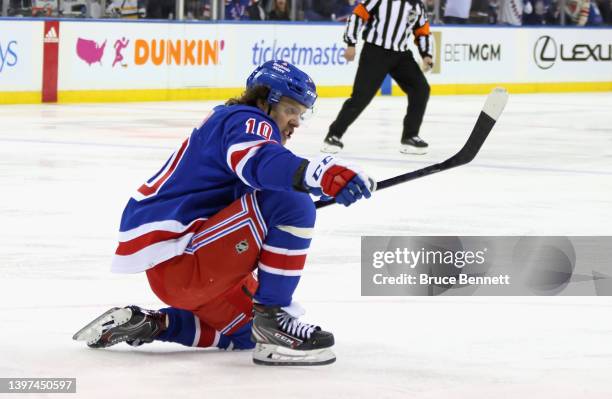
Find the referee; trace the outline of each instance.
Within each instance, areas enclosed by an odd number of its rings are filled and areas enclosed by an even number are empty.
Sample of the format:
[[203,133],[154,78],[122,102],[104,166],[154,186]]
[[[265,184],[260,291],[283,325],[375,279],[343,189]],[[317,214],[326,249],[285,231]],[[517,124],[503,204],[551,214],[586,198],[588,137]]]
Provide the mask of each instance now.
[[[407,112],[404,118],[400,149],[401,153],[426,154],[428,145],[418,135],[430,93],[430,87],[423,73],[433,68],[432,51],[429,22],[427,21],[425,7],[422,0],[361,0],[348,20],[344,38],[347,48],[344,56],[349,62],[355,59],[355,46],[360,29],[365,42],[360,57],[351,97],[345,101],[336,119],[330,126],[321,151],[332,153],[338,152],[344,147],[341,139],[346,130],[372,100],[388,73],[408,96]],[[411,32],[423,60],[423,72],[408,49]]]

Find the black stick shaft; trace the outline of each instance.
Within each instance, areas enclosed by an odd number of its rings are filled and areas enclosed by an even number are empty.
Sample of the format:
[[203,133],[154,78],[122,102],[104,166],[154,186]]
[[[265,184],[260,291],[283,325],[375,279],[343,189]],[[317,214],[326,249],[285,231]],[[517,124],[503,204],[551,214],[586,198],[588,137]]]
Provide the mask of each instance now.
[[[468,163],[474,159],[495,124],[496,120],[492,118],[484,112],[481,112],[467,141],[461,150],[456,154],[450,158],[440,163],[436,164],[414,171],[403,174],[381,181],[377,183],[377,191],[436,173],[443,171]],[[317,200],[314,205],[318,209],[335,204],[335,200],[327,201]]]

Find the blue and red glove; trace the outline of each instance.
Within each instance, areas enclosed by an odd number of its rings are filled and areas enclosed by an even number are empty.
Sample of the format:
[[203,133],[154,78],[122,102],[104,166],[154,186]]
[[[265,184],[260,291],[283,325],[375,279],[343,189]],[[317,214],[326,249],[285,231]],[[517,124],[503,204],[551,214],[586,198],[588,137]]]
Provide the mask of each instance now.
[[336,202],[348,206],[360,199],[365,198],[370,198],[372,193],[376,187],[376,182],[358,168],[346,164],[342,161],[329,155],[325,155],[310,161],[305,171],[303,185],[311,194],[319,196],[331,198],[335,198]]

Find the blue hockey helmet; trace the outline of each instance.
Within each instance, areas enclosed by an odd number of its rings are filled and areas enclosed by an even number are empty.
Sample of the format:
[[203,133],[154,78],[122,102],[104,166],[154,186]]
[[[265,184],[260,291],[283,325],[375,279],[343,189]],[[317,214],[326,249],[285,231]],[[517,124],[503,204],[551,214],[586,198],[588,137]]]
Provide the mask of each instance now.
[[316,87],[313,81],[307,74],[291,64],[284,61],[268,61],[255,69],[247,79],[247,89],[261,84],[271,89],[267,99],[270,104],[279,102],[282,96],[290,97],[308,108],[312,108],[317,98]]

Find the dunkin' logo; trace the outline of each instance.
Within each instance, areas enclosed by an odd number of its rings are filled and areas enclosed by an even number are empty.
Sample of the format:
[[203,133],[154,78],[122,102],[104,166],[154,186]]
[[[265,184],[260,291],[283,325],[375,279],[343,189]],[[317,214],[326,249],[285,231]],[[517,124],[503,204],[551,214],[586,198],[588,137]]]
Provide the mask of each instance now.
[[143,65],[147,64],[160,65],[164,64],[185,66],[190,65],[217,65],[220,61],[220,55],[224,48],[224,40],[173,40],[157,39],[149,40],[137,39],[134,45],[134,61],[135,65]]

